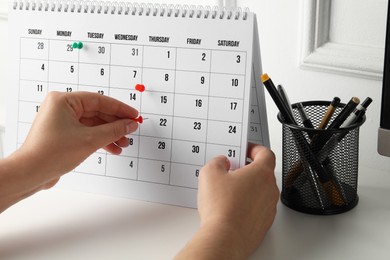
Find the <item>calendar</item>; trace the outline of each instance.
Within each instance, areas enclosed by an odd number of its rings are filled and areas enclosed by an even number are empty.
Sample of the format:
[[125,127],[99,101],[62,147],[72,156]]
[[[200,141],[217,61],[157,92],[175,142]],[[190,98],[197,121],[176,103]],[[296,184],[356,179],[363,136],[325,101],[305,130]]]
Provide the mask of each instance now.
[[95,152],[72,172],[64,175],[57,186],[65,188],[195,208],[199,171],[206,162],[217,155],[225,155],[231,161],[231,170],[244,166],[247,161],[246,153],[248,141],[269,146],[269,141],[264,92],[260,81],[261,65],[256,15],[245,9],[226,9],[215,7],[84,1],[30,1],[10,2],[9,20],[10,40],[10,77],[7,95],[6,155],[11,153],[23,144],[41,103],[49,91],[73,92],[78,91],[90,91],[115,98],[137,109],[142,117],[146,118],[137,131],[127,136],[130,144],[120,155],[111,155],[102,149]]

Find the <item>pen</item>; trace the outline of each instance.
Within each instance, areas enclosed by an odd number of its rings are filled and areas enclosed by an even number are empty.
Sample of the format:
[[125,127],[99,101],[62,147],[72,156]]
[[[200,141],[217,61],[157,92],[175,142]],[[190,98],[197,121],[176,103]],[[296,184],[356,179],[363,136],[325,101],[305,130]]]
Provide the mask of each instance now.
[[362,103],[358,105],[355,109],[343,123],[340,127],[341,128],[347,127],[348,126],[356,122],[357,122],[358,117],[360,118],[364,115],[367,108],[371,103],[372,101],[373,100],[369,97],[367,97]]
[[[329,130],[334,129],[338,129],[347,118],[354,110],[356,108],[360,101],[358,97],[352,97],[348,103],[343,107],[341,111],[336,117],[332,123],[330,124],[328,128]],[[325,133],[320,135],[322,136],[315,139],[315,140],[311,142],[311,147],[313,151],[315,154],[319,152],[328,140],[332,135],[332,134]]]
[[[337,196],[336,200],[340,200],[341,195],[334,192],[335,188],[326,170],[319,162],[311,150],[305,138],[301,132],[292,129],[292,133],[295,139],[297,147],[300,151],[301,156],[303,156],[305,160],[310,166],[314,172],[316,172],[318,176],[323,188],[330,198],[334,200],[333,196]],[[267,89],[273,99],[286,123],[290,124],[294,124],[294,120],[295,121],[282,100],[275,86],[272,81],[267,74],[263,74],[261,77],[262,82]],[[316,193],[320,204],[323,209],[325,208],[319,190],[316,188]],[[317,187],[316,183],[316,179],[314,176],[310,176],[314,186]]]
[[[328,156],[338,144],[350,131],[345,131],[339,134],[334,134],[323,147],[317,155],[318,160],[323,163],[324,167],[329,167],[331,162]],[[360,121],[364,115],[366,111],[368,106],[371,104],[372,100],[370,97],[367,97],[362,104],[358,105],[351,115],[344,121],[340,128],[344,128],[349,126]],[[340,183],[335,183],[342,193],[344,198],[346,197]],[[334,180],[337,181],[337,178]],[[343,204],[338,204],[341,205]]]
[[338,97],[334,97],[329,106],[318,128],[321,129],[325,129],[331,118],[336,109],[340,102],[340,98]]
[[[325,129],[327,125],[332,117],[336,109],[340,102],[341,101],[339,97],[334,97],[327,109],[327,110],[319,126],[319,129]],[[287,177],[286,186],[292,186],[295,181],[303,170],[303,166],[301,161],[297,161],[299,162],[295,163],[288,172]],[[312,144],[318,142],[317,138],[321,137],[321,136],[317,134],[312,137]]]
[[328,129],[335,129],[339,128],[342,124],[347,118],[354,110],[360,102],[360,99],[356,97],[352,97],[348,103],[346,104],[342,110],[335,119],[329,126]]
[[[302,161],[297,161],[291,168],[287,173],[286,177],[286,181],[285,183],[287,187],[291,186],[295,181],[303,170],[303,168]],[[314,127],[310,119],[309,119],[302,103],[297,103],[296,106],[299,113],[301,117],[303,125],[307,128],[314,129]],[[313,133],[311,132],[307,132],[310,138],[313,138]]]
[[294,119],[295,119],[294,117],[294,113],[289,99],[287,94],[283,86],[278,84],[277,89],[282,99],[290,112]]
[[[333,135],[324,146],[321,150],[318,155],[318,158],[321,163],[325,161],[325,160],[328,155],[335,147],[349,132],[350,131],[346,131],[338,135]],[[344,127],[347,127],[355,123],[360,121],[364,115],[369,105],[371,104],[372,100],[369,96],[357,109],[356,107],[356,113],[354,112],[356,115],[353,119],[349,120],[348,124],[346,123],[345,122],[347,122],[347,120],[343,123],[345,124]]]
[[295,120],[289,110],[286,104],[283,100],[272,81],[267,74],[262,74],[261,79],[264,85],[267,89],[272,98],[273,99],[281,114],[286,123],[291,124],[296,124]]
[[[299,113],[302,119],[302,121],[303,125],[307,128],[314,129],[314,127],[310,119],[310,117],[309,119],[302,103],[299,103],[296,105]],[[309,137],[312,138],[313,134],[312,132],[308,132]]]
[[[332,117],[336,109],[340,102],[340,98],[338,97],[334,97],[327,109],[323,118],[322,119],[320,124],[318,128],[321,129],[325,129],[327,125]],[[291,168],[287,173],[286,184],[287,187],[292,186],[295,181],[303,170],[303,166],[301,161],[297,161]],[[312,137],[312,142],[316,142],[319,135],[317,134]]]

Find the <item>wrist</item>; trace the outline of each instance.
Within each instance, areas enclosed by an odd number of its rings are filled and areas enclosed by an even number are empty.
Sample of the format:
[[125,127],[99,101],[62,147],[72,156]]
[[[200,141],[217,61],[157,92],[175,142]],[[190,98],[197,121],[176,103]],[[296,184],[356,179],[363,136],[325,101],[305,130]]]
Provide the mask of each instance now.
[[191,240],[176,257],[175,260],[182,259],[212,260],[215,259],[246,259],[249,255],[245,245],[247,242],[242,240],[237,230],[230,225],[222,222],[213,222],[209,221],[205,223],[202,223],[200,228]]
[[0,212],[5,211],[8,207],[40,190],[43,185],[48,182],[47,175],[43,174],[43,171],[26,158],[26,156],[18,151],[0,161]]
[[215,220],[210,220],[206,222],[202,223],[199,231],[210,239],[210,244],[215,246],[217,250],[218,249],[224,251],[222,255],[226,255],[230,259],[244,259],[248,257],[248,251],[246,246],[247,242],[242,235],[240,226],[225,219],[217,219]]

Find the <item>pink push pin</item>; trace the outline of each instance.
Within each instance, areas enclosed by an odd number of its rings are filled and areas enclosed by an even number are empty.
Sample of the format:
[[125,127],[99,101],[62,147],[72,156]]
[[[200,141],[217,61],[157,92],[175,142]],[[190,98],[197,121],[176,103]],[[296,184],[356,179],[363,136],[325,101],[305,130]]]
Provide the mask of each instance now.
[[135,89],[140,92],[143,92],[145,90],[145,86],[142,84],[136,84]]
[[138,118],[133,118],[131,119],[139,123],[140,124],[144,123],[143,122],[143,117],[141,116],[136,117]]

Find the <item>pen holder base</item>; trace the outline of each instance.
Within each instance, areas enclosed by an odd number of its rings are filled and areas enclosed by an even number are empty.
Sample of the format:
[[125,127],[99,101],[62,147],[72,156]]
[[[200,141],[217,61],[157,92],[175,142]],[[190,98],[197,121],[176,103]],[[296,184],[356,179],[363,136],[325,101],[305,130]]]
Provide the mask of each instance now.
[[346,186],[343,188],[348,191],[349,194],[356,194],[355,198],[348,198],[349,203],[341,206],[331,205],[325,208],[314,206],[309,206],[310,204],[309,202],[307,207],[305,206],[300,195],[300,192],[294,188],[289,190],[282,190],[281,195],[281,200],[283,204],[292,209],[300,212],[315,215],[333,215],[343,213],[352,209],[358,204],[359,198],[355,191],[352,187]]
[[[328,130],[318,128],[330,103],[325,101],[310,101],[301,103],[315,128],[305,128],[300,118],[296,104],[292,105],[294,116],[297,120],[297,125],[286,124],[279,113],[278,118],[282,124],[283,142],[282,188],[281,197],[282,203],[292,209],[309,214],[322,215],[330,215],[342,213],[350,210],[356,206],[359,199],[357,193],[359,141],[359,127],[365,122],[365,117],[354,124],[344,128]],[[336,109],[331,118],[329,124],[337,117],[345,104],[340,104]]]

